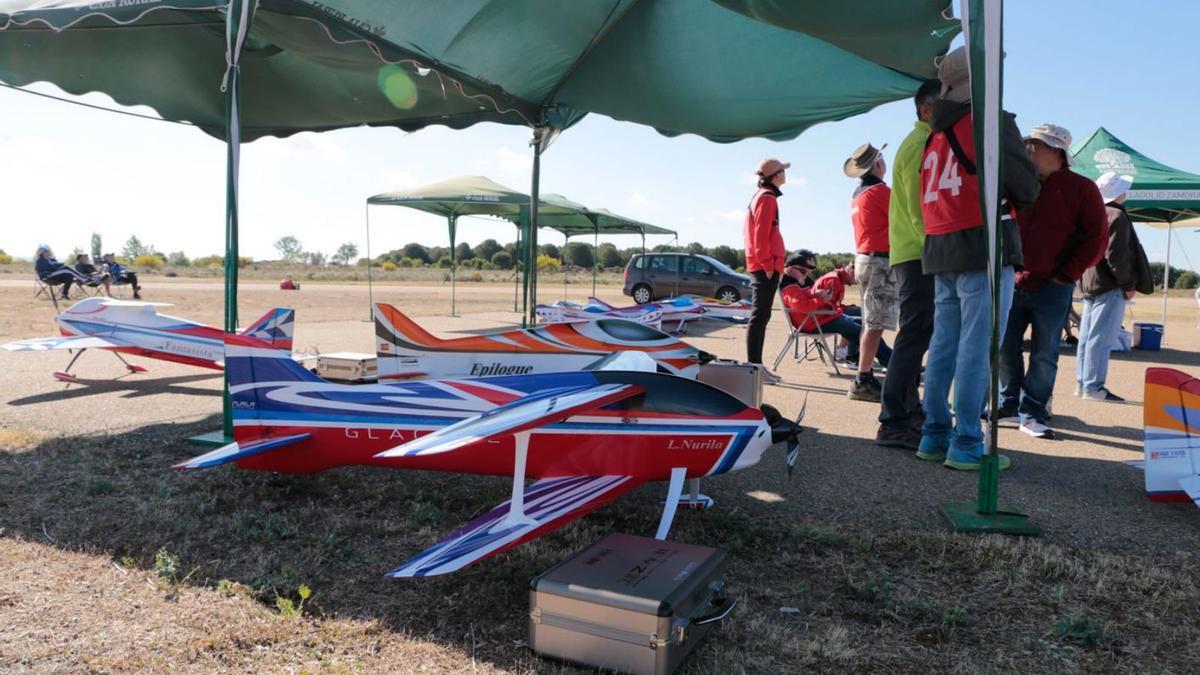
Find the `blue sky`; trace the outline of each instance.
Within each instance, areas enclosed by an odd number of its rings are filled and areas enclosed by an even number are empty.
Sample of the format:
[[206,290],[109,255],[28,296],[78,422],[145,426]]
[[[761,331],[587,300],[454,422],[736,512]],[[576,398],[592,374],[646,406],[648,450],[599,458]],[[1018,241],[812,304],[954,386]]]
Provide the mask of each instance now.
[[[47,242],[62,255],[77,246],[87,249],[91,232],[100,232],[108,249],[117,249],[132,234],[163,251],[183,250],[194,257],[223,251],[224,145],[192,128],[112,114],[0,88],[0,248],[27,257],[38,243]],[[863,142],[888,143],[888,159],[913,124],[912,103],[902,100],[849,120],[818,125],[788,143],[754,140],[719,145],[694,137],[666,138],[649,129],[592,115],[562,135],[543,157],[542,190],[679,230],[681,241],[740,246],[742,214],[752,192],[752,170],[761,158],[773,155],[794,163],[781,205],[784,234],[788,247],[847,252],[853,246],[847,207],[854,182],[842,175],[841,164],[852,149]],[[1101,124],[1138,150],[1169,165],[1200,174],[1200,130],[1195,121],[1200,104],[1200,73],[1192,44],[1200,16],[1200,4],[1162,1],[1147,2],[1010,0],[1006,4],[1005,107],[1016,113],[1022,131],[1039,122],[1059,123],[1081,138]],[[394,129],[353,129],[259,141],[243,146],[241,253],[260,259],[277,257],[271,243],[285,235],[297,236],[307,249],[331,253],[344,241],[363,245],[364,203],[368,195],[463,174],[480,174],[524,191],[529,187],[528,129],[486,124],[457,132],[435,126],[409,135]],[[375,253],[415,241],[434,246],[447,244],[444,221],[399,207],[371,207],[372,248]],[[460,220],[460,240],[513,239],[513,227],[485,219]],[[1180,230],[1171,261],[1182,268],[1200,262],[1200,233]],[[1151,258],[1161,261],[1167,245],[1164,233],[1142,229],[1141,237]],[[81,100],[107,107],[117,107],[104,95],[89,95]],[[637,237],[613,238],[619,246],[635,246]],[[540,240],[561,243],[561,236],[544,230]],[[38,85],[35,90],[62,95],[54,86]]]

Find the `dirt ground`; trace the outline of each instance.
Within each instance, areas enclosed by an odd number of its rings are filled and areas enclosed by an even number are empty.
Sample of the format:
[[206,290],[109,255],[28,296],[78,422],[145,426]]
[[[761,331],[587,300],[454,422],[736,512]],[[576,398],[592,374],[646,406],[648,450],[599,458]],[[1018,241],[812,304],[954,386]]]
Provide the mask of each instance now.
[[[349,468],[296,479],[223,469],[182,475],[168,467],[199,451],[184,439],[219,426],[220,375],[164,362],[143,361],[151,372],[130,377],[110,354],[88,352],[74,368],[86,384],[67,387],[48,376],[67,361],[63,352],[0,354],[0,669],[45,671],[214,670],[400,672],[574,672],[570,667],[540,660],[525,648],[527,583],[533,575],[610,531],[652,534],[664,486],[650,485],[554,534],[447,578],[395,582],[380,575],[508,494],[505,479]],[[1108,383],[1128,404],[1088,403],[1072,397],[1074,352],[1064,348],[1053,407],[1058,440],[1036,440],[1003,428],[999,443],[1015,462],[1002,476],[1001,501],[1032,516],[1045,533],[1037,541],[949,534],[938,505],[974,499],[977,479],[872,444],[879,406],[845,399],[848,379],[833,376],[818,362],[783,361],[784,384],[766,389],[765,400],[791,416],[809,401],[799,469],[789,481],[779,449],[751,469],[705,482],[717,508],[678,516],[673,538],[729,549],[734,559],[728,578],[742,605],[684,666],[688,673],[939,669],[965,671],[1190,670],[1200,661],[1199,573],[1200,515],[1191,504],[1152,504],[1144,498],[1141,474],[1124,461],[1141,457],[1142,371],[1154,364],[1200,373],[1200,336],[1193,299],[1173,296],[1163,351],[1114,354]],[[248,282],[241,286],[240,316],[243,326],[274,305],[296,307],[298,351],[372,351],[366,285],[305,283],[299,292],[281,292],[272,283]],[[437,334],[513,325],[512,285],[459,284],[458,317],[449,317],[449,285],[375,286],[373,298],[396,304]],[[0,341],[55,334],[52,308],[23,281],[0,279]],[[219,281],[155,278],[143,295],[176,306],[159,311],[219,325],[223,314]],[[721,357],[744,356],[744,328],[722,324],[692,328],[686,340]],[[1147,297],[1131,307],[1133,320],[1158,321],[1161,300]],[[787,336],[778,317],[770,329],[766,352],[774,356]],[[600,296],[625,303],[618,287],[607,286]],[[562,298],[563,287],[547,286],[542,300]],[[582,300],[591,285],[570,288],[572,299]],[[301,607],[300,585],[313,591]]]

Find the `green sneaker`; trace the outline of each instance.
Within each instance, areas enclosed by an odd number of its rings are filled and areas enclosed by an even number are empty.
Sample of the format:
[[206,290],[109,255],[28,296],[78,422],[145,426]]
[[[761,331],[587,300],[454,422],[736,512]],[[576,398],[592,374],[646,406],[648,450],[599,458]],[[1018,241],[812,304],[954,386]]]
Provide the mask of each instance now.
[[[946,459],[944,465],[949,468],[961,471],[978,471],[981,465],[980,461],[969,462]],[[998,454],[998,466],[1000,470],[1004,470],[1010,467],[1012,463],[1009,457],[1003,454]]]

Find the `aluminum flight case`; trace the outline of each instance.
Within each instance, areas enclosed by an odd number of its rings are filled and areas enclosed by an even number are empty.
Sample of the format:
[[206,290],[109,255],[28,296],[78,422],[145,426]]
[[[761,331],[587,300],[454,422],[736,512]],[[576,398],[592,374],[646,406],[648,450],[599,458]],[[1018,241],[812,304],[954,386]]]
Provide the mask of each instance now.
[[763,378],[761,365],[722,359],[717,359],[700,365],[697,380],[713,386],[734,396],[749,406],[757,408],[762,405]]
[[731,614],[736,601],[726,597],[723,579],[728,560],[724,550],[614,533],[531,580],[529,647],[538,654],[600,668],[643,675],[666,675],[673,672],[716,624]]

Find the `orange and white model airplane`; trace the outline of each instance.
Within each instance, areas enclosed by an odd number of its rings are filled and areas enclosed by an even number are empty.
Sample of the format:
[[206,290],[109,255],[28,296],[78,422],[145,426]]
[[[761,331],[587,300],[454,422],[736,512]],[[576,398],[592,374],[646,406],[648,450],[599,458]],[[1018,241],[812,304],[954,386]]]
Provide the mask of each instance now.
[[509,329],[483,335],[444,339],[432,335],[392,305],[376,302],[374,315],[375,319],[378,375],[380,380],[523,375],[590,369],[620,352],[642,352],[654,360],[660,371],[693,379],[697,376],[700,364],[713,361],[713,356],[649,326],[621,319],[603,319],[596,321],[550,324],[528,329]]
[[1200,507],[1200,380],[1180,371],[1167,368],[1147,368],[1145,376],[1144,417],[1144,465],[1146,490],[1150,499],[1157,501],[1192,501]]

